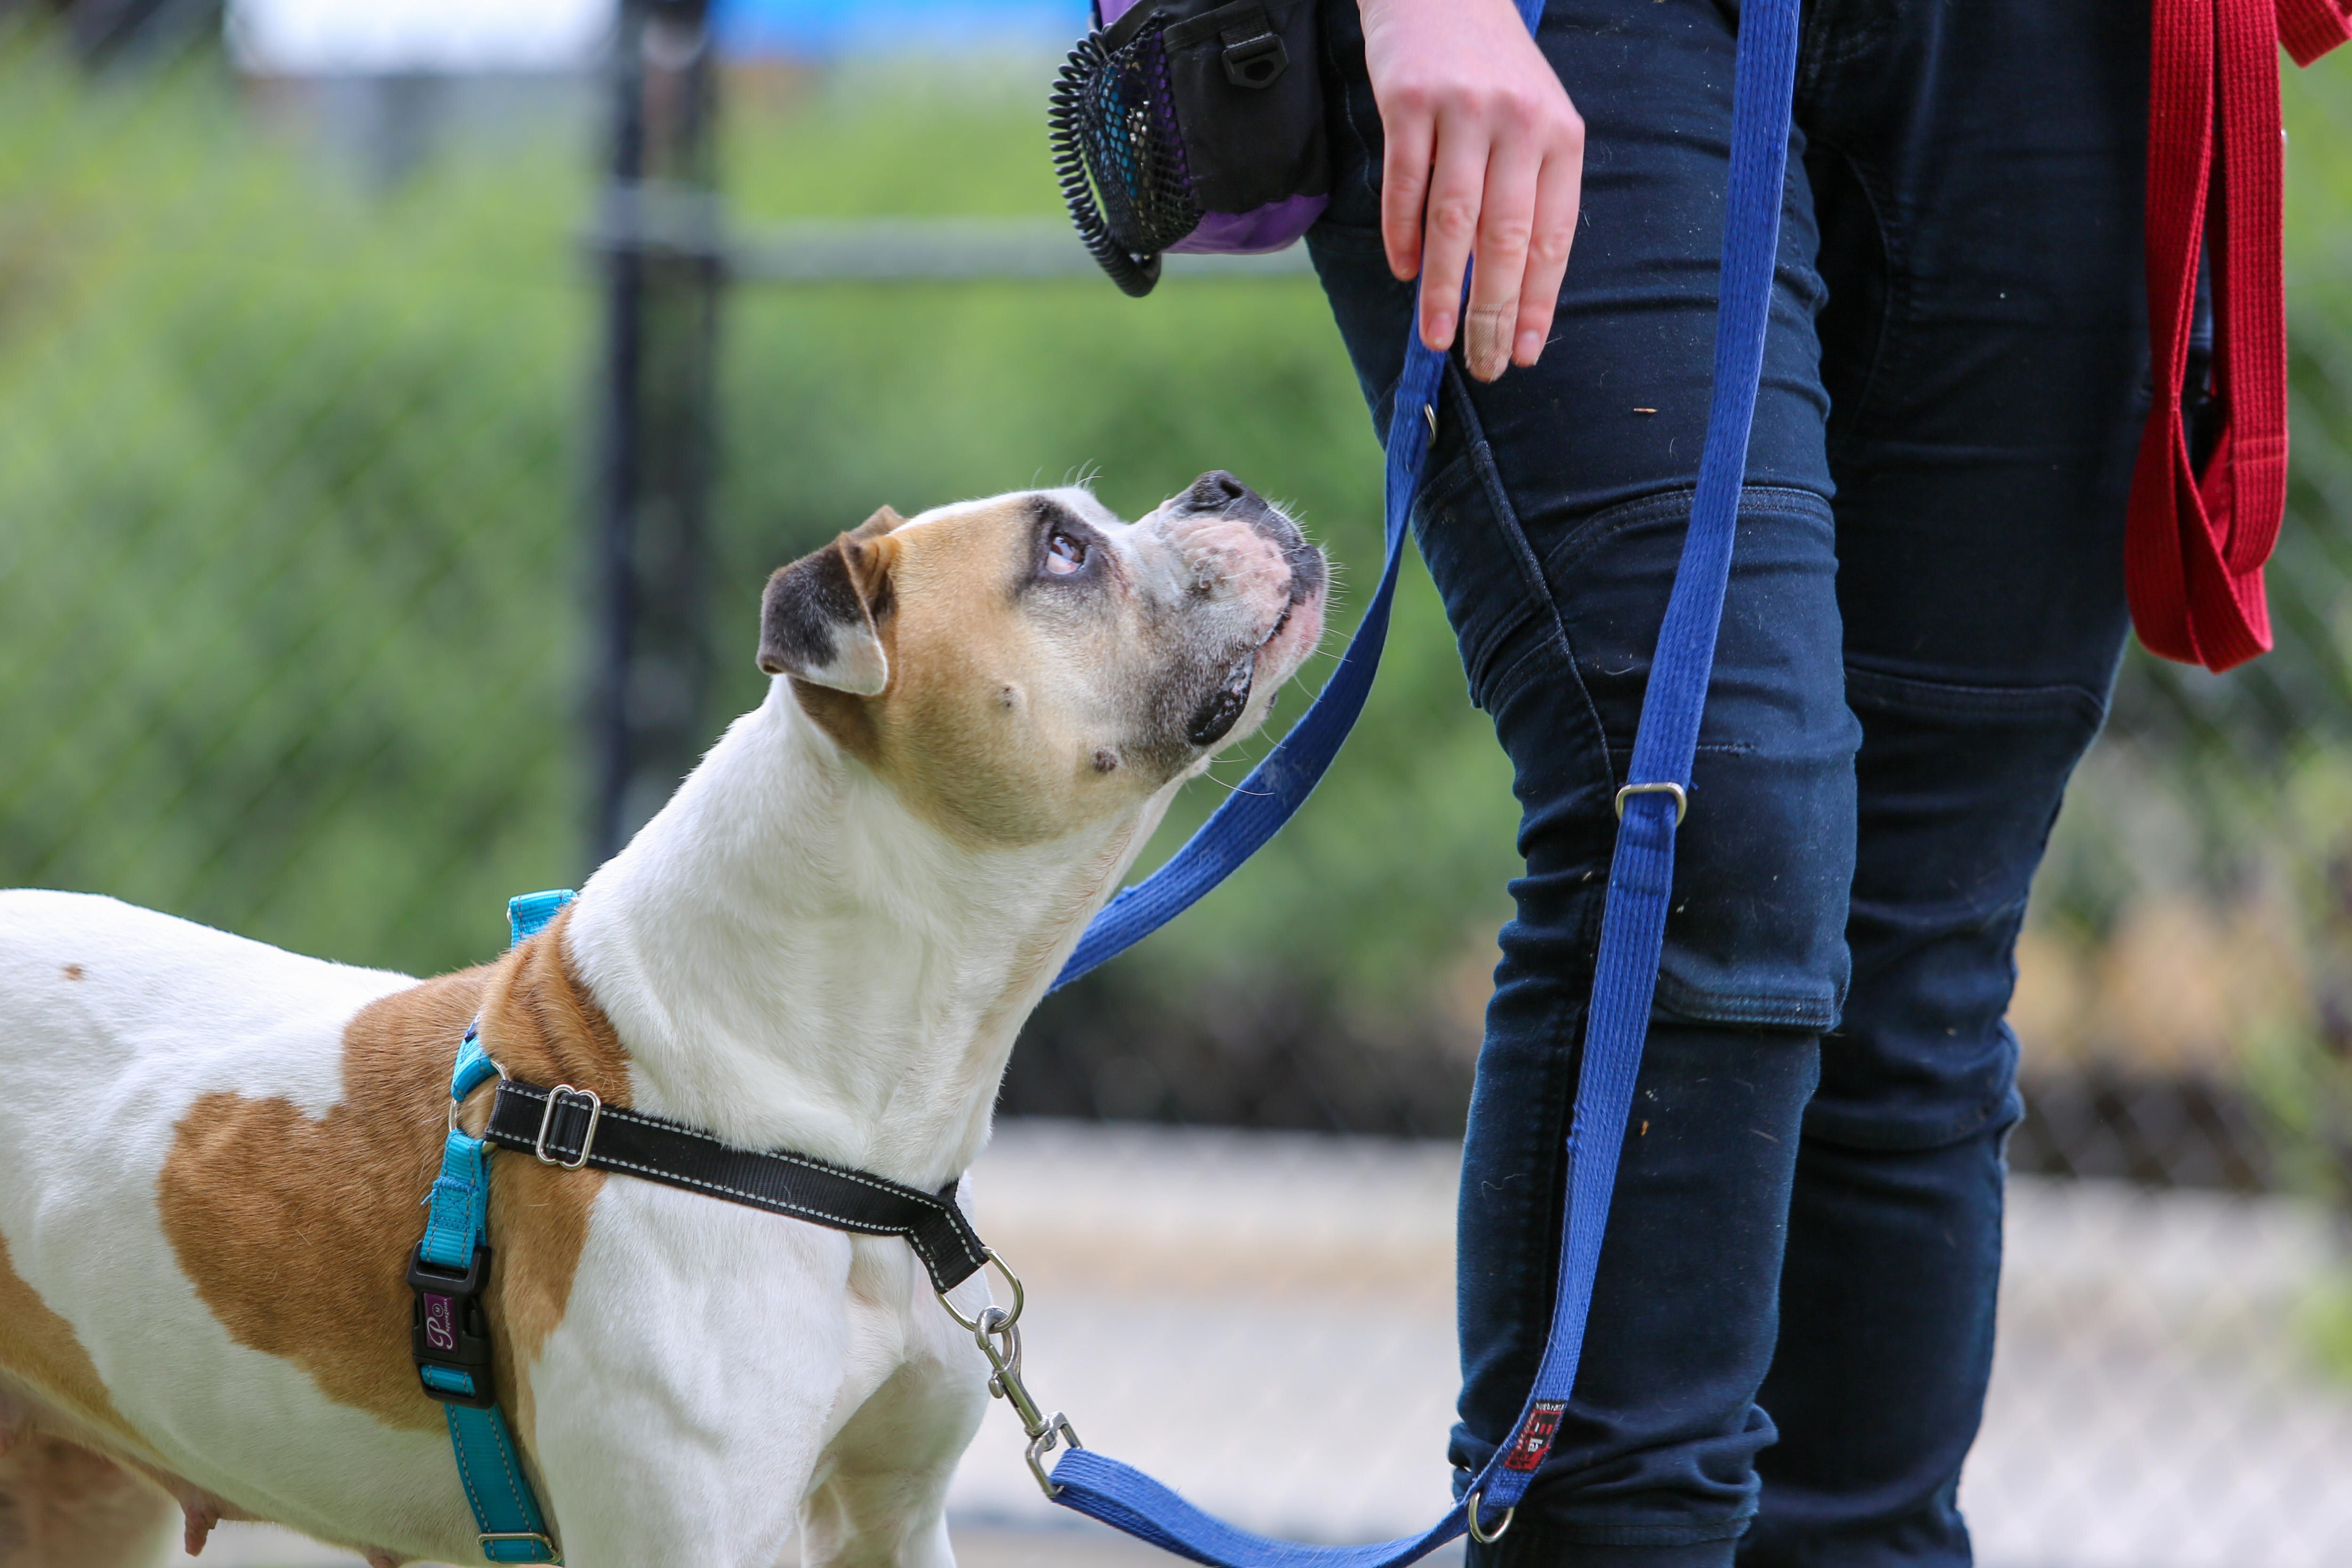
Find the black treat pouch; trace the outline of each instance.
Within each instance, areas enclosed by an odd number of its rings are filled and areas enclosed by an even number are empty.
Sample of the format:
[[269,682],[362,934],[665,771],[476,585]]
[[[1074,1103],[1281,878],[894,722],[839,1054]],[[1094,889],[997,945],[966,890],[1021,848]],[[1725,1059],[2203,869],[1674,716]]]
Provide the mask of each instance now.
[[1327,203],[1330,181],[1313,0],[1142,0],[1081,40],[1066,63],[1053,93],[1049,120],[1057,174],[1074,221],[1096,259],[1125,291],[1141,297],[1159,280],[1160,252],[1257,253],[1285,248],[1309,227]]

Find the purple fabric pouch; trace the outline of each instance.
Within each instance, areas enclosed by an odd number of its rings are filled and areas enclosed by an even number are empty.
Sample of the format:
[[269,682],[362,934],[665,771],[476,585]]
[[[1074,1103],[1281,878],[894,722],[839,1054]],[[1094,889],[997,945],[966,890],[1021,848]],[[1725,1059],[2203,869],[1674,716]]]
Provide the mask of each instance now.
[[1064,194],[1081,235],[1107,271],[1130,294],[1145,294],[1156,281],[1161,252],[1259,254],[1285,249],[1305,233],[1328,204],[1328,164],[1312,0],[1097,0],[1097,26],[1073,52],[1055,89],[1052,121],[1055,153]]

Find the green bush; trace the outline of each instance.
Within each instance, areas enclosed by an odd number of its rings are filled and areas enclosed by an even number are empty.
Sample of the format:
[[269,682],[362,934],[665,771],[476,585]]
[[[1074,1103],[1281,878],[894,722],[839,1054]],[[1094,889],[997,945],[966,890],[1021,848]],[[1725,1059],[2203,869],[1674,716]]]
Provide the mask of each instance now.
[[573,873],[580,793],[569,759],[580,622],[572,564],[582,360],[591,310],[568,245],[584,182],[562,149],[449,165],[384,201],[365,200],[299,146],[258,133],[230,87],[206,66],[92,85],[41,45],[19,38],[0,68],[0,880],[105,891],[298,949],[362,963],[444,968],[495,950],[505,894]]

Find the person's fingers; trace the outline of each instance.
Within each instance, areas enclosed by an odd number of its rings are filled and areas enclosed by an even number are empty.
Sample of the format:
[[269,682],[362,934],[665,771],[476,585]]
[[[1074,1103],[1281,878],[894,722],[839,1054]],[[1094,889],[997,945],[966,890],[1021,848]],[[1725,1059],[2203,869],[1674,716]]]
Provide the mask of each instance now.
[[1475,379],[1490,382],[1501,374],[1510,362],[1534,226],[1539,178],[1544,166],[1543,147],[1523,135],[1507,135],[1492,142],[1477,221],[1474,271],[1464,328],[1463,355],[1465,367]]
[[1556,149],[1544,160],[1534,205],[1534,216],[1511,350],[1511,360],[1523,367],[1537,363],[1548,338],[1558,296],[1572,246],[1580,209],[1583,130],[1580,121],[1573,126],[1572,146]]
[[1422,264],[1422,217],[1429,184],[1434,130],[1433,105],[1426,97],[1406,90],[1396,94],[1396,101],[1381,105],[1385,140],[1381,195],[1381,226],[1386,254],[1393,273],[1400,280],[1410,281],[1419,275]]
[[1484,126],[1456,117],[1438,122],[1437,142],[1424,217],[1420,295],[1420,329],[1423,342],[1433,351],[1445,351],[1454,340],[1464,279],[1476,238],[1490,144]]

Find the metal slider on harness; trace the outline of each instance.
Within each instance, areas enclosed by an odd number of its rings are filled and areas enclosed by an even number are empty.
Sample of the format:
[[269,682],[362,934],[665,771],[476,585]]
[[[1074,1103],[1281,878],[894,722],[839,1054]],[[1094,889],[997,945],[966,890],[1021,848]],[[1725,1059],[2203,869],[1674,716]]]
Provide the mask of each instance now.
[[492,1547],[501,1544],[518,1542],[533,1546],[547,1554],[542,1562],[561,1563],[556,1543],[551,1537],[542,1532],[529,1531],[480,1532],[477,1539],[485,1557],[494,1562],[504,1561],[493,1555]]
[[[534,1145],[534,1152],[540,1163],[571,1170],[583,1169],[587,1163],[601,1116],[602,1100],[594,1091],[577,1089],[568,1084],[558,1084],[549,1090]],[[587,1103],[587,1122],[581,1138],[576,1156],[569,1159],[561,1157],[561,1143],[553,1154],[550,1150],[550,1134],[560,1100],[568,1094]]]
[[1614,802],[1615,816],[1621,820],[1624,817],[1628,796],[1647,794],[1663,794],[1671,795],[1675,805],[1675,826],[1680,826],[1687,812],[1687,794],[1682,785],[1670,782],[1630,784],[1617,791]]

